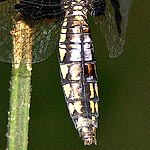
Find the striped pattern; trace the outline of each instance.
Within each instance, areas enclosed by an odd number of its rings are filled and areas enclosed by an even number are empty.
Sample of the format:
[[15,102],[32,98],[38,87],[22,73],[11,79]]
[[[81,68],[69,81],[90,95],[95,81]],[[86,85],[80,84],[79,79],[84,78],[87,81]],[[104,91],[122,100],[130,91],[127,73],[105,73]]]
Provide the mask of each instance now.
[[91,35],[87,19],[87,10],[85,2],[82,0],[77,1],[73,0],[69,7],[65,6],[66,10],[64,21],[63,20],[61,31],[59,43],[59,59],[61,75],[61,80],[66,101],[71,117],[75,126],[83,140],[85,145],[89,145],[93,143],[97,144],[96,137],[96,129],[98,126],[98,87],[97,83],[96,64],[93,53],[94,51]]

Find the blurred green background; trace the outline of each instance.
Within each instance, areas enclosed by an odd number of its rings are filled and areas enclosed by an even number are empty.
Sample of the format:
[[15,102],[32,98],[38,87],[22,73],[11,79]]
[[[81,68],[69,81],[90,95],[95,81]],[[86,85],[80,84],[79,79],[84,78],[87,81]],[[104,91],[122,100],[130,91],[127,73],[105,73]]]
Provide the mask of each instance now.
[[[95,54],[97,62],[97,70],[99,78],[100,104],[100,110],[99,127],[97,131],[98,137],[98,146],[84,146],[82,141],[74,127],[68,112],[61,87],[59,76],[59,68],[57,58],[58,53],[57,49],[50,58],[41,63],[33,65],[32,88],[32,95],[30,113],[29,142],[28,150],[53,150],[51,149],[60,150],[100,150],[150,150],[150,1],[146,0],[141,1],[133,0],[130,10],[126,38],[126,42],[124,48],[124,53],[119,57],[115,59],[110,59],[108,58],[106,45],[103,37],[101,33],[98,29],[98,26],[94,24],[93,20],[90,21],[93,39],[95,47]],[[9,90],[10,82],[11,64],[0,63],[0,149],[4,150],[6,146],[7,118],[7,114],[9,106]]]

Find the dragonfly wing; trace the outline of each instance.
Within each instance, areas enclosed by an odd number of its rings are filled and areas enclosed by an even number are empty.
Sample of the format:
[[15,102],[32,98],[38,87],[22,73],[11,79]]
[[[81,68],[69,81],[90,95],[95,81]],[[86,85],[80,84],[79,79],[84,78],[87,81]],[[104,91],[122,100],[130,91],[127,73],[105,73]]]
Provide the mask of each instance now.
[[[18,21],[21,21],[28,25],[30,27],[25,29],[27,30],[32,30],[32,39],[29,44],[30,45],[31,45],[32,52],[28,52],[26,48],[26,52],[22,52],[22,54],[26,55],[28,53],[32,53],[32,63],[36,63],[41,61],[45,59],[51,55],[54,50],[56,45],[57,45],[59,36],[59,31],[60,25],[59,27],[60,22],[56,21],[56,19],[50,19],[49,17],[46,19],[41,19],[42,17],[40,19],[36,19],[33,17],[28,17],[25,12],[23,15],[16,9],[17,3],[18,5],[17,0],[12,0],[10,1],[4,1],[0,2],[0,36],[0,61],[12,63],[14,61],[14,57],[19,49],[21,49],[21,46],[14,46],[14,38],[18,34],[19,34],[18,41],[15,43],[19,43],[19,39],[23,39],[25,44],[29,40],[29,36],[24,37],[24,35],[21,35],[23,29],[21,29],[22,24]],[[30,10],[32,9],[28,9],[33,5],[31,3],[30,6],[26,5],[25,6],[27,7],[20,10]],[[17,24],[18,25],[18,29],[16,29]],[[14,47],[15,47],[16,50],[14,52]],[[25,51],[25,48],[22,50]]]
[[55,48],[58,43],[59,34],[59,30],[60,28],[59,23],[57,24],[56,22],[50,23],[46,21],[45,21],[41,23],[36,23],[36,24],[33,28],[32,46],[32,62],[35,63],[39,62],[43,60],[44,60],[50,56],[55,49]]
[[4,62],[11,62],[12,60],[12,56],[11,58],[13,51],[13,41],[11,33],[12,30],[14,25],[13,20],[11,16],[12,13],[14,17],[18,14],[17,13],[13,7],[14,7],[14,3],[8,3],[7,1],[3,1],[1,2],[0,3],[0,60]]
[[108,48],[109,53],[109,57],[112,58],[119,56],[123,51],[123,46],[125,41],[126,25],[127,27],[128,18],[128,14],[131,2],[131,0],[105,0],[106,4],[104,15],[100,15],[95,17],[95,22],[100,24],[100,28],[102,31],[105,38],[106,43]]

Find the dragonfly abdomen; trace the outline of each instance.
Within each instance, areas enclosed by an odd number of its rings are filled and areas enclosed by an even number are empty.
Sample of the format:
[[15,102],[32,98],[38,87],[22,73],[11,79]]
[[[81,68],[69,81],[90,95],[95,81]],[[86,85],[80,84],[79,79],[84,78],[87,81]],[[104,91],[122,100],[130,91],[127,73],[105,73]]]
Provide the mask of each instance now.
[[70,114],[75,126],[83,140],[85,145],[89,145],[96,142],[96,129],[98,126],[98,99],[99,101],[98,94],[97,78],[96,69],[96,64],[93,53],[94,51],[91,35],[87,19],[87,10],[85,2],[81,0],[76,1],[72,2],[72,4],[67,10],[62,25],[59,43],[59,57],[61,76],[61,80],[66,101]]

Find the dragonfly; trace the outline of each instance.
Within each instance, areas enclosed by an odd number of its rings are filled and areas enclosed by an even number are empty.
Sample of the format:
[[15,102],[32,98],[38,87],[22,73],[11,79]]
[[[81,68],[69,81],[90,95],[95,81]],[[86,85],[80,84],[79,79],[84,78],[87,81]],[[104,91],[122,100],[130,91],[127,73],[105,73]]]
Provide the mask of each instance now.
[[[98,82],[96,70],[96,61],[94,57],[94,49],[87,15],[90,14],[94,17],[95,23],[98,24],[104,36],[108,50],[109,57],[114,58],[119,56],[123,51],[123,47],[125,40],[125,36],[128,19],[128,14],[131,2],[131,0],[0,0],[0,61],[5,62],[12,63],[18,67],[22,59],[28,55],[32,56],[25,62],[28,64],[41,62],[50,56],[55,49],[57,44],[59,47],[59,56],[58,60],[60,67],[60,75],[62,87],[69,112],[75,127],[78,131],[83,140],[85,145],[97,144],[96,135],[96,130],[98,127],[98,115],[99,117],[98,104],[99,99],[98,90]],[[25,30],[31,34],[23,37],[22,33]],[[30,46],[32,50],[26,49],[26,46]],[[23,29],[21,27],[23,26],[27,26]]]

